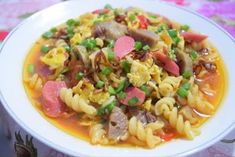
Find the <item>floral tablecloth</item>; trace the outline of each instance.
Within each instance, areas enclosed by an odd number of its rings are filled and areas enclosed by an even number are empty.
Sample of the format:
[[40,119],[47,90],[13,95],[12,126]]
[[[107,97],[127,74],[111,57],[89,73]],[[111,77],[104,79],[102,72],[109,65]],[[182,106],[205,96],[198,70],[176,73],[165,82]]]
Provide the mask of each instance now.
[[[219,24],[226,30],[235,38],[235,0],[155,0],[158,1],[162,1],[190,8],[207,17],[208,17]],[[36,12],[53,4],[61,2],[63,0],[0,0],[0,44],[9,32],[13,28],[24,19]],[[192,157],[230,157],[235,156],[235,130],[234,130],[222,140],[214,145],[206,149],[191,156]],[[0,144],[1,150],[5,150],[3,140],[0,135]],[[2,156],[4,152],[0,151],[0,156]],[[3,156],[7,156],[6,152]],[[1,129],[1,123],[0,126]]]

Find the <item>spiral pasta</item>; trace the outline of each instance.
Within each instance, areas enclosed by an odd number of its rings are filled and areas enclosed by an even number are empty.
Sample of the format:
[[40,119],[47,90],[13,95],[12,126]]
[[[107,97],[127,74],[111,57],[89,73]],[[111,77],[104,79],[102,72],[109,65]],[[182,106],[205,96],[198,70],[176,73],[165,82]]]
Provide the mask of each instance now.
[[173,106],[175,102],[176,101],[172,98],[168,97],[167,98],[165,97],[157,102],[155,106],[155,113],[156,115],[160,115],[163,114],[163,115],[169,122],[172,127],[176,129],[179,134],[184,135],[189,139],[191,140],[197,135],[200,133],[198,130],[192,128],[190,123],[187,119],[185,122],[182,115],[178,113],[178,109],[177,108]]
[[153,134],[154,131],[160,129],[165,125],[159,121],[153,122],[155,123],[150,123],[146,126],[145,126],[139,121],[138,121],[136,117],[132,117],[129,121],[129,131],[130,135],[136,136],[140,141],[146,142],[147,146],[151,148],[155,146],[161,142],[161,138],[160,137]]
[[77,94],[76,93],[73,97],[73,93],[72,89],[62,88],[60,91],[60,97],[63,102],[69,107],[73,109],[74,111],[79,112],[83,112],[90,115],[96,115],[97,111],[96,112],[96,108],[95,108],[87,103],[87,102],[84,98]]
[[[193,107],[199,111],[200,112],[206,114],[213,114],[214,110],[215,110],[214,106],[207,101],[203,99],[202,93],[199,90],[199,89],[198,85],[194,84],[191,87],[187,97],[187,101],[189,105],[189,106]],[[191,78],[190,82],[193,82],[193,78]]]
[[182,79],[182,76],[178,77],[171,76],[167,76],[159,85],[159,91],[162,96],[172,96],[174,95],[176,91],[179,86]]
[[91,136],[91,143],[94,144],[108,144],[108,140],[105,136],[106,132],[104,129],[102,124],[96,124],[92,126],[91,127],[89,133],[90,138]]
[[43,85],[43,82],[39,75],[36,73],[30,78],[28,78],[30,79],[25,82],[28,82],[30,88],[37,90],[41,90]]

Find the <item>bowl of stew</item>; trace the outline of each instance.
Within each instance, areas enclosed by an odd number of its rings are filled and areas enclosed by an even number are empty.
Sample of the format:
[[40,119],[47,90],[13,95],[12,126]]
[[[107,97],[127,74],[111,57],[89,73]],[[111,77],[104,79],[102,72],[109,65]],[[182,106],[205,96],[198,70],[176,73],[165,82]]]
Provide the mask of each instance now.
[[216,142],[234,128],[234,98],[232,94],[235,90],[233,69],[235,56],[232,52],[235,48],[235,43],[231,36],[218,26],[204,17],[183,8],[152,1],[126,1],[70,1],[61,3],[39,12],[27,19],[13,30],[3,44],[1,50],[0,65],[4,70],[0,83],[0,91],[2,105],[7,114],[6,119],[11,119],[8,126],[8,133],[14,136],[14,148],[16,153],[21,154],[27,153],[41,156],[61,152],[68,155],[80,156],[180,156],[192,154],[209,146]]

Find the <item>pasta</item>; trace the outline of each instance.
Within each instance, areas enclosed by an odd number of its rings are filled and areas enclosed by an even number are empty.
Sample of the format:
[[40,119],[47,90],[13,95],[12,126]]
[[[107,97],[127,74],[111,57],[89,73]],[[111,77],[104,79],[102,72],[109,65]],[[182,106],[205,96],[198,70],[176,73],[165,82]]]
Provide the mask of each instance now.
[[225,77],[222,59],[214,47],[207,41],[207,36],[196,32],[187,25],[183,25],[170,20],[163,16],[132,7],[126,9],[120,8],[114,8],[107,4],[104,8],[85,13],[73,19],[69,19],[63,24],[54,27],[45,32],[32,48],[25,60],[23,71],[23,83],[28,96],[32,102],[41,113],[45,114],[47,119],[53,118],[53,123],[63,130],[71,132],[81,139],[86,139],[92,144],[120,146],[137,146],[147,148],[153,148],[162,143],[178,138],[185,138],[191,140],[200,134],[200,126],[216,112],[224,93],[225,87]]
[[182,77],[178,77],[168,76],[159,84],[159,91],[162,96],[173,96],[178,88],[182,79]]
[[25,81],[28,82],[28,83],[30,87],[31,88],[37,90],[41,90],[43,85],[42,79],[41,79],[37,73],[36,73],[28,80]]
[[145,127],[144,128],[143,124],[134,117],[132,117],[129,122],[129,131],[130,135],[136,136],[138,139],[147,143],[148,147],[152,148],[153,147],[161,142],[161,138],[157,136],[153,135],[153,132],[157,130],[162,128],[164,124],[157,121],[154,123],[150,123]]
[[96,110],[93,106],[89,105],[88,104],[84,98],[83,98],[77,94],[76,93],[73,97],[73,94],[72,89],[70,89],[62,88],[60,92],[60,97],[63,102],[77,112],[84,112],[90,115],[96,115]]

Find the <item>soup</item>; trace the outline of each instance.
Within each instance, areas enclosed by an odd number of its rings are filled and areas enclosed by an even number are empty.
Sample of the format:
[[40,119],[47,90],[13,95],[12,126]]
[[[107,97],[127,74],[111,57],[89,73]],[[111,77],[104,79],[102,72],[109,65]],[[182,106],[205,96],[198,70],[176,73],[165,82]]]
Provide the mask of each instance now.
[[63,24],[52,28],[43,34],[41,38],[36,41],[26,58],[23,69],[23,84],[30,100],[36,108],[46,119],[59,128],[70,134],[93,144],[124,146],[138,146],[148,148],[153,148],[162,143],[178,138],[192,140],[200,134],[200,126],[216,112],[225,93],[226,81],[224,66],[221,58],[215,47],[209,43],[206,36],[191,30],[189,26],[180,24],[158,14],[147,12],[137,8],[112,8],[109,4],[102,8],[82,15],[75,19],[69,19]]

